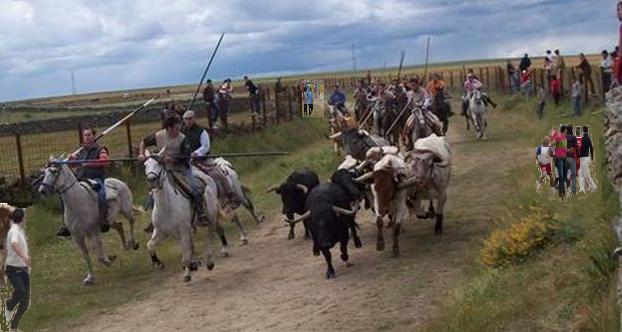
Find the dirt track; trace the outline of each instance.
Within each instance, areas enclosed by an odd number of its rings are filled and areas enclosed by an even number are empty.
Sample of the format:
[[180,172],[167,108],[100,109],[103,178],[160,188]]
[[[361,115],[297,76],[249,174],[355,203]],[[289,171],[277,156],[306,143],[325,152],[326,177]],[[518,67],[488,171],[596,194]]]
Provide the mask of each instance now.
[[209,331],[358,331],[381,330],[411,331],[434,318],[449,291],[455,288],[466,276],[466,271],[491,221],[502,209],[497,202],[506,195],[504,175],[514,163],[510,160],[500,164],[496,156],[508,149],[507,142],[496,141],[492,134],[489,142],[475,142],[472,132],[465,132],[463,119],[454,119],[450,133],[454,156],[448,205],[446,209],[445,234],[441,237],[433,236],[433,222],[412,219],[405,223],[405,234],[401,237],[402,256],[393,259],[390,248],[391,238],[385,233],[388,251],[380,252],[375,251],[375,227],[371,222],[371,215],[366,212],[360,216],[362,248],[357,250],[350,244],[350,260],[354,265],[346,268],[338,259],[338,248],[333,249],[337,279],[324,280],[325,264],[323,258],[312,256],[310,242],[303,240],[300,228],[294,241],[286,241],[287,231],[279,216],[251,233],[249,246],[233,247],[233,257],[217,259],[215,271],[199,270],[188,284],[181,283],[181,273],[167,280],[148,297],[90,318],[84,324],[73,328],[80,331]]

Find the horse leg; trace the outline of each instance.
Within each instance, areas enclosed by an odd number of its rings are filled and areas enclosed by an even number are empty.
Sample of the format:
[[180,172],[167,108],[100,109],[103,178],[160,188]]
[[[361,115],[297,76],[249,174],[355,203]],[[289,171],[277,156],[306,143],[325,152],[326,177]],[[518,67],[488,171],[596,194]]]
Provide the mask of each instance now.
[[125,250],[129,250],[129,244],[126,240],[123,224],[115,221],[111,223],[111,227],[116,230],[119,235],[120,238],[123,245],[123,247]]
[[209,226],[208,227],[208,234],[205,245],[203,253],[203,257],[205,265],[208,270],[213,270],[214,266],[213,255],[211,249],[210,243],[214,240],[214,236],[216,232],[215,225],[213,224]]
[[265,218],[263,217],[264,216],[260,217],[256,214],[254,207],[254,205],[243,188],[244,200],[243,205],[249,212],[255,221],[258,225],[265,222]]
[[220,255],[223,257],[228,257],[229,255],[228,241],[227,241],[224,230],[220,224],[216,224],[216,231],[218,235],[222,245],[222,250],[221,248]]
[[134,250],[138,250],[139,246],[139,242],[136,242],[135,235],[135,220],[133,214],[133,210],[130,203],[130,207],[128,211],[128,209],[123,209],[121,210],[121,214],[128,220],[129,228],[129,238],[127,243],[130,248]]
[[443,233],[443,216],[444,206],[446,199],[446,198],[445,194],[441,194],[441,197],[439,197],[438,202],[438,206],[439,210],[436,214],[435,235],[442,235]]
[[154,228],[151,238],[147,244],[147,248],[150,254],[151,259],[153,267],[160,270],[164,269],[164,264],[158,257],[155,250],[155,246],[167,237],[167,236],[162,233],[156,228]]
[[82,284],[86,286],[94,284],[94,277],[92,265],[87,246],[85,240],[85,236],[77,237],[72,234],[72,237],[74,242],[78,248],[86,264],[87,268],[87,275]]
[[[108,267],[110,267],[112,263],[116,258],[116,256],[114,255],[110,255],[106,256],[104,252],[103,246],[103,242],[100,234],[96,234],[94,237],[94,247],[97,257],[98,261],[102,264]],[[114,223],[117,224],[119,223]]]
[[240,234],[240,238],[242,245],[244,245],[248,244],[248,242],[247,235],[241,222],[237,214],[238,213],[234,213],[234,217],[232,219],[233,223],[236,225],[239,230]]
[[326,279],[330,279],[335,277],[335,272],[332,263],[332,257],[330,252],[330,248],[325,247],[321,249],[321,251],[326,261],[327,265]]
[[380,251],[384,250],[384,246],[383,225],[383,216],[379,215],[378,214],[376,218],[377,234],[377,250]]
[[196,268],[193,265],[193,253],[192,232],[190,227],[186,230],[182,230],[179,238],[180,246],[182,250],[182,259],[184,270],[184,276],[183,281],[187,282],[191,281],[191,271]]

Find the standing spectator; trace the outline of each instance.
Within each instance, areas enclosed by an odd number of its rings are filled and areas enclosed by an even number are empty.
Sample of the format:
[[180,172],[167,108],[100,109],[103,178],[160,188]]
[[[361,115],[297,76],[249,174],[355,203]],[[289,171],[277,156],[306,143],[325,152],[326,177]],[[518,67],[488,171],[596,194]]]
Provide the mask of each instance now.
[[233,88],[231,83],[231,79],[227,78],[220,87],[218,91],[219,109],[218,117],[220,118],[221,122],[225,129],[228,127],[227,119],[229,110],[230,102],[232,98],[231,94],[233,93]]
[[551,51],[547,49],[546,54],[544,58],[544,65],[543,67],[546,73],[546,79],[549,86],[552,78],[553,60],[553,56]]
[[560,91],[560,96],[563,96],[564,71],[566,67],[564,58],[560,53],[559,49],[556,49],[554,52],[553,72],[555,76],[559,79]]
[[621,81],[617,74],[618,73],[619,73],[622,67],[622,58],[619,57],[617,51],[613,51],[610,55],[613,61],[613,68],[612,73],[613,71],[612,79],[612,83],[611,88],[615,87],[619,85]]
[[510,60],[507,60],[507,63],[506,68],[508,76],[510,80],[510,89],[511,93],[515,93],[519,89],[520,83],[519,73],[513,65]]
[[553,98],[555,105],[558,106],[560,101],[561,95],[561,84],[560,73],[555,74],[552,79],[550,85],[551,94]]
[[524,71],[528,70],[531,66],[531,61],[527,53],[526,52],[524,56],[521,60],[519,65],[519,69],[521,73]]
[[219,111],[219,105],[217,93],[215,92],[213,84],[211,79],[207,79],[205,87],[203,91],[203,99],[206,104],[206,108],[208,117],[209,125],[211,129],[215,129],[215,125]]
[[275,85],[275,93],[281,93],[285,91],[285,88],[282,82],[282,78],[280,77],[278,77],[276,82]]
[[540,86],[538,90],[538,97],[537,114],[539,119],[543,119],[543,114],[546,102],[546,92],[544,88],[545,87]]
[[581,98],[583,91],[583,87],[579,80],[574,78],[571,90],[572,105],[573,111],[573,115],[577,117],[582,115],[581,114]]
[[[259,114],[260,106],[260,97],[258,91],[259,93],[257,86],[247,77],[249,76],[244,76],[245,84],[248,90],[250,99],[251,109],[251,114],[255,116],[255,115]],[[276,94],[276,89],[275,92]]]
[[550,139],[547,135],[543,139],[542,145],[538,146],[536,152],[536,160],[539,167],[541,175],[539,181],[539,186],[543,185],[543,180],[548,177],[548,178],[552,178],[552,165],[553,159],[552,155],[550,151],[549,143]]
[[582,135],[581,128],[582,127],[579,126],[575,127],[575,134],[574,134],[577,139],[577,148],[575,151],[575,156],[577,173],[577,177],[580,177],[580,166],[581,168],[580,159],[580,151],[582,144]]
[[580,162],[582,166],[580,170],[579,181],[579,192],[585,192],[585,182],[591,191],[596,191],[597,187],[591,175],[590,170],[590,164],[594,159],[594,155],[593,148],[589,134],[589,129],[587,126],[583,126],[583,133],[579,155],[580,157]]
[[555,167],[557,171],[557,179],[556,177],[558,192],[561,199],[565,196],[565,184],[567,176],[566,155],[567,157],[567,144],[565,135],[561,132],[566,128],[564,126],[560,126],[560,131],[555,127],[552,128],[550,138],[550,146],[554,148],[554,159]]
[[6,241],[7,245],[7,252],[5,273],[14,290],[11,298],[6,302],[5,313],[5,317],[10,323],[10,331],[17,331],[19,323],[23,315],[28,309],[30,300],[30,271],[31,263],[25,230],[26,219],[25,214],[23,209],[16,209],[13,214],[11,227],[8,232]]
[[529,96],[531,96],[532,92],[531,71],[529,70],[525,70],[521,72],[521,89],[523,92],[526,100]]
[[304,116],[311,116],[313,111],[313,93],[310,85],[306,85],[305,90],[305,97],[304,112]]
[[565,127],[565,131],[567,144],[567,151],[566,164],[568,168],[568,173],[570,177],[570,188],[572,193],[575,194],[577,193],[577,175],[576,156],[576,152],[578,148],[577,138],[574,136],[572,124]]
[[602,80],[603,94],[609,91],[611,87],[612,83],[613,65],[613,61],[609,54],[607,50],[603,50],[601,54],[603,59],[600,64],[602,75]]
[[576,66],[581,72],[580,78],[581,76],[582,78],[583,84],[589,85],[590,91],[591,94],[595,94],[594,83],[592,77],[592,69],[590,64],[583,53],[580,53],[579,57],[580,63]]

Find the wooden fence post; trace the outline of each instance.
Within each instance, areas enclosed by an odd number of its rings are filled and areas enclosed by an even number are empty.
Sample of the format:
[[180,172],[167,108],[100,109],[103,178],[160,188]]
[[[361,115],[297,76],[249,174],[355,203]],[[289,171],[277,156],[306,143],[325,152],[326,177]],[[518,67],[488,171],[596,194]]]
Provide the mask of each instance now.
[[128,147],[128,155],[131,159],[133,156],[133,150],[132,143],[131,128],[130,119],[128,119],[125,124],[126,124],[126,131]]
[[278,124],[280,121],[279,116],[280,118],[280,112],[279,97],[279,93],[278,93],[275,88],[274,93],[275,112],[275,122]]
[[15,134],[15,138],[18,157],[18,161],[20,178],[20,182],[24,184],[26,183],[25,170],[23,156],[22,146],[21,141],[21,137],[19,134]]
[[287,94],[288,106],[289,116],[289,120],[291,121],[293,120],[293,116],[292,97],[292,88],[288,87],[286,88]]
[[261,98],[262,102],[263,119],[263,123],[264,127],[267,127],[268,123],[266,108],[266,96],[267,88],[262,94]]
[[486,78],[486,85],[489,89],[491,87],[490,82],[490,78],[489,67],[487,67],[485,68]]
[[82,142],[82,124],[80,123],[78,123],[78,133],[79,143],[81,146]]
[[453,71],[450,71],[449,76],[450,84],[450,88],[454,88],[454,84]]

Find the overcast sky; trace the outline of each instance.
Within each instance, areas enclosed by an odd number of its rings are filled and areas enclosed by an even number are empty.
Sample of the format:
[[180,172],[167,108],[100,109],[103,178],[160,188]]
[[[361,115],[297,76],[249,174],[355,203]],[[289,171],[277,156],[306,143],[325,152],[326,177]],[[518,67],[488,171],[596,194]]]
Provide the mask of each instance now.
[[565,54],[598,52],[616,43],[618,22],[615,12],[616,0],[421,0],[403,1],[397,0],[367,1],[319,0],[295,1],[245,0],[162,1],[156,0],[64,0],[60,1],[0,0],[0,101],[42,96],[71,94],[70,71],[74,69],[78,93],[193,83],[197,81],[221,32],[227,33],[209,76],[219,78],[318,71],[352,69],[351,44],[355,44],[357,68],[390,66],[398,63],[400,50],[406,51],[406,65],[423,63],[426,36],[431,35],[431,62],[496,57],[518,56],[526,52],[539,56],[547,49],[559,49]]

